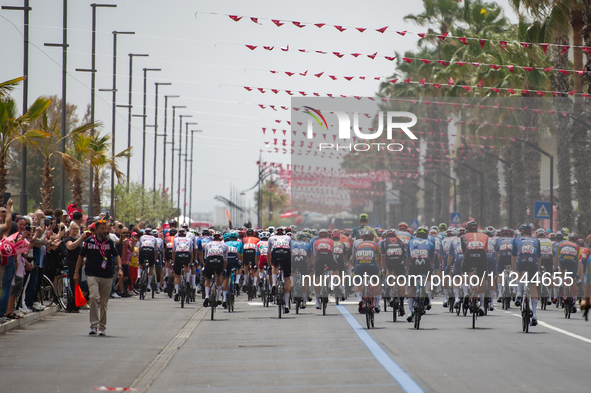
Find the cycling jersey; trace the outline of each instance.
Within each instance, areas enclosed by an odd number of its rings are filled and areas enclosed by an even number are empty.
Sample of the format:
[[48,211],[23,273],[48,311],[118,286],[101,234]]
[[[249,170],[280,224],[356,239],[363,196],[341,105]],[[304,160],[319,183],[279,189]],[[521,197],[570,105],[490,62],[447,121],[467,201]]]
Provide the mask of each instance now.
[[415,237],[409,241],[407,249],[407,256],[409,259],[409,266],[408,275],[421,275],[429,273],[433,269],[432,264],[435,253],[435,245],[432,240]]
[[439,257],[443,255],[443,251],[442,246],[441,239],[437,236],[428,235],[428,239],[434,243],[434,254],[433,265],[434,269],[439,269],[441,265]]
[[577,265],[579,258],[579,247],[576,243],[568,241],[562,241],[558,247],[556,256],[557,255],[560,268],[563,272],[567,272],[576,273],[577,269]]
[[378,257],[380,250],[379,245],[372,241],[367,241],[359,239],[353,243],[352,257],[354,264],[354,275],[362,275],[365,273],[369,275],[374,275],[378,273],[379,269],[377,263]]
[[386,238],[386,239],[379,243],[380,247],[380,252],[383,259],[389,272],[394,272],[395,275],[405,274],[406,266],[406,245],[397,237]]
[[318,238],[312,247],[313,251],[313,255],[315,256],[315,271],[317,275],[323,274],[325,266],[330,270],[336,270],[338,267],[333,255],[334,243],[332,239],[328,238]]
[[187,266],[191,263],[192,253],[194,249],[194,245],[193,241],[189,238],[185,237],[176,237],[173,241],[173,248],[172,248],[175,253],[175,258],[173,267],[173,271],[176,275],[180,275],[182,272],[182,267]]
[[156,249],[157,247],[156,238],[150,235],[145,235],[140,238],[140,249],[145,248],[149,248]]
[[202,236],[196,239],[196,244],[197,248],[199,251],[203,251],[206,244],[212,241],[212,237],[210,236]]
[[352,238],[355,239],[359,239],[359,232],[363,229],[365,228],[370,230],[374,237],[375,240],[376,238],[377,240],[378,236],[375,230],[369,226],[367,225],[360,225],[352,229]]
[[293,240],[291,246],[292,268],[295,270],[299,270],[300,274],[307,274],[309,271],[308,264],[308,260],[312,253],[310,245],[308,242],[303,241]]
[[209,263],[211,259],[216,259],[216,262],[221,261],[222,262],[228,258],[228,250],[229,252],[228,246],[224,243],[220,241],[213,241],[206,244],[204,250],[205,252],[204,257]]
[[256,252],[256,256],[259,256],[259,261],[258,268],[263,269],[267,261],[268,247],[268,241],[266,240],[260,240],[257,244]]
[[274,267],[281,266],[283,269],[283,273],[284,277],[291,277],[291,236],[287,235],[273,235],[269,240],[269,249],[272,257],[271,261]]
[[289,253],[291,246],[291,237],[287,235],[281,235],[277,236],[275,235],[270,238],[268,242],[268,246],[271,253],[277,252],[282,253]]
[[457,239],[454,237],[446,237],[442,240],[441,244],[443,252],[443,269],[447,269],[448,259],[450,255],[451,250],[454,239]]
[[175,238],[172,236],[167,236],[165,239],[165,257],[167,261],[171,259],[172,257],[173,243]]
[[409,241],[410,241],[412,236],[411,235],[409,232],[405,231],[398,230],[396,233],[397,237],[406,245],[408,245]]
[[530,279],[538,270],[538,260],[541,255],[540,242],[538,238],[521,236],[513,239],[513,246],[512,255],[517,257],[517,270],[520,272],[526,272]]
[[342,241],[337,240],[333,240],[333,256],[339,270],[343,270],[344,268],[345,254],[345,246]]
[[464,254],[463,252],[460,238],[455,237],[453,241],[450,248],[450,255],[453,260],[453,266],[448,266],[448,269],[450,269],[454,275],[461,275],[461,268],[464,258]]
[[243,260],[245,264],[254,263],[256,255],[256,250],[258,242],[259,244],[259,239],[256,237],[245,237],[243,240]]
[[314,244],[313,248],[313,252],[314,256],[329,254],[332,256],[333,252],[334,243],[332,239],[328,238],[318,238]]
[[176,237],[178,238],[174,238],[173,245],[173,250],[175,253],[182,252],[192,253],[193,249],[194,250],[193,246],[194,247],[193,243],[190,238],[184,237]]
[[344,244],[345,250],[344,254],[345,260],[350,260],[351,253],[352,247],[352,243],[349,239],[349,238],[341,234],[340,241]]
[[551,272],[553,269],[554,249],[551,241],[547,238],[540,238],[539,241],[540,241],[541,259],[540,265],[543,266],[546,272]]

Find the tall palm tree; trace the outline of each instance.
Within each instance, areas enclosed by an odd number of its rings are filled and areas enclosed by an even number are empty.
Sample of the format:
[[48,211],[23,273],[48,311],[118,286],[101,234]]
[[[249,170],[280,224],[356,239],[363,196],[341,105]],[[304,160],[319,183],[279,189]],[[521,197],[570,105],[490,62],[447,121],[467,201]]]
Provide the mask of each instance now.
[[53,182],[54,178],[52,174],[51,159],[54,155],[60,156],[62,163],[68,172],[72,173],[73,169],[78,167],[79,161],[74,157],[66,153],[61,153],[59,150],[63,140],[77,136],[101,125],[99,124],[86,124],[75,129],[63,136],[58,124],[57,118],[50,125],[47,113],[44,113],[41,119],[40,130],[46,133],[48,137],[44,138],[36,147],[42,155],[44,160],[44,164],[42,176],[43,180],[41,190],[42,203],[41,204],[42,209],[50,209],[53,205],[52,201],[53,191]]
[[6,99],[18,84],[19,83],[25,79],[25,77],[20,77],[14,79],[3,82],[0,82],[0,99]]
[[[23,116],[18,116],[17,111],[17,106],[14,100],[9,97],[0,98],[0,196],[5,194],[7,187],[6,177],[8,173],[7,168],[7,157],[10,149],[13,144],[24,144],[28,146],[35,146],[44,138],[48,137],[48,134],[40,130],[30,128],[34,121],[41,116],[50,104],[50,100],[45,97],[38,97]],[[0,90],[10,89],[14,84],[5,84]]]
[[66,154],[73,159],[76,164],[74,165],[69,165],[65,167],[67,173],[70,178],[71,184],[71,190],[73,203],[82,206],[82,189],[83,184],[82,169],[87,163],[91,153],[90,150],[90,145],[92,140],[92,136],[87,134],[77,134],[72,137],[69,142],[69,145],[66,150]]
[[124,173],[119,170],[118,161],[122,158],[127,158],[131,157],[132,147],[126,149],[111,157],[111,135],[95,135],[91,140],[89,145],[90,151],[90,164],[93,168],[94,173],[93,186],[93,210],[99,212],[101,205],[100,169],[109,168],[114,171],[118,181],[124,177]]

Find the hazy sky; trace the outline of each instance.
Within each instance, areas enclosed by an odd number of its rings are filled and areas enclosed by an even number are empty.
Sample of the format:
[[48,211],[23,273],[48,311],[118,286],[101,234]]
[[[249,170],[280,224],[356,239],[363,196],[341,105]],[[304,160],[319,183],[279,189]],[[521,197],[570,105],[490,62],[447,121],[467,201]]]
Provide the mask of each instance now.
[[[212,199],[218,194],[228,197],[231,183],[240,190],[249,188],[256,183],[259,152],[271,138],[263,135],[261,127],[287,129],[291,111],[262,109],[258,105],[290,106],[290,97],[285,93],[246,91],[242,86],[367,96],[377,92],[379,82],[372,79],[347,81],[313,77],[312,73],[359,76],[391,75],[394,64],[384,59],[346,56],[340,59],[331,54],[301,53],[294,49],[302,48],[335,52],[390,55],[415,48],[417,36],[347,30],[341,33],[333,27],[296,27],[290,23],[278,28],[268,19],[256,24],[246,17],[237,23],[226,16],[207,14],[216,13],[254,17],[372,28],[390,26],[389,30],[423,31],[417,26],[403,21],[403,16],[422,12],[422,0],[363,1],[256,1],[125,0],[109,2],[118,8],[97,8],[97,88],[112,88],[113,31],[136,31],[132,36],[118,35],[117,98],[118,104],[128,104],[129,53],[148,53],[148,58],[134,57],[133,113],[142,114],[143,86],[142,68],[162,68],[161,72],[148,72],[147,124],[154,124],[154,82],[171,82],[173,86],[159,86],[159,133],[164,131],[164,95],[180,95],[169,101],[167,132],[171,133],[171,105],[186,105],[187,109],[177,111],[176,134],[178,138],[178,114],[193,115],[188,121],[200,123],[188,128],[204,130],[195,135],[193,181],[193,212],[207,212],[220,203]],[[62,42],[62,0],[31,0],[30,31],[29,105],[38,95],[61,95],[61,49],[42,46],[47,42]],[[91,68],[91,1],[69,1],[68,102],[78,105],[80,118],[90,100],[90,74],[77,72],[75,68]],[[3,58],[0,62],[0,81],[22,75],[22,12],[0,10],[0,32]],[[132,180],[141,180],[142,156],[142,118],[132,120]],[[111,132],[111,93],[96,92],[96,119],[105,123],[102,132]],[[120,151],[127,146],[127,108],[118,108],[116,150]],[[147,128],[146,183],[152,185],[154,162],[154,130]],[[162,146],[163,138],[159,137],[156,173],[157,184],[162,183]],[[263,161],[290,163],[290,155],[263,153]],[[507,15],[514,22],[516,18],[505,0],[499,0]],[[0,0],[1,5],[23,5],[23,0]],[[170,145],[167,154],[167,186],[170,186]],[[283,71],[306,72],[308,76],[287,76]],[[22,89],[12,93],[18,104],[22,104]],[[253,52],[244,44],[259,45]],[[273,51],[262,50],[263,46],[276,46]],[[288,45],[291,50],[284,52],[277,49]],[[247,194],[252,201],[253,191]]]

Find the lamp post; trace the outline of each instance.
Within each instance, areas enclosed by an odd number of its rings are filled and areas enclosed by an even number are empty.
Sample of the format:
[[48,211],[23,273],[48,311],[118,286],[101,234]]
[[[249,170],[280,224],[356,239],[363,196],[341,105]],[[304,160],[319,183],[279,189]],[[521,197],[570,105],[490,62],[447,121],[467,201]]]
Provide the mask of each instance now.
[[481,225],[483,225],[484,215],[484,173],[461,161],[457,162],[476,173],[480,176],[480,210],[479,214],[480,214],[479,220],[481,223]]
[[550,229],[553,230],[553,207],[554,203],[553,198],[553,176],[554,160],[553,155],[533,144],[521,138],[515,138],[519,141],[538,151],[546,156],[550,159],[550,202],[551,206],[549,214],[550,214]]
[[[171,194],[171,201],[174,197],[174,156],[174,152],[181,149],[175,149],[175,113],[176,109],[183,109],[187,106],[172,106],[172,110],[173,114],[172,119],[172,131],[171,142],[168,142],[172,145],[171,150],[171,188],[170,186]],[[180,162],[179,165],[180,168]],[[180,216],[180,211],[179,214]]]
[[[132,112],[132,91],[133,57],[148,57],[148,54],[139,54],[129,53],[129,81],[128,104],[128,127],[127,146],[128,150],[131,146],[131,134]],[[130,174],[130,165],[131,157],[127,157],[127,174],[126,172],[127,179],[127,189],[129,192]]]
[[[184,198],[183,211],[183,215],[186,219],[186,212],[187,204],[186,200],[187,194],[187,178],[188,152],[188,148],[189,144],[188,143],[189,125],[195,125],[199,123],[193,122],[188,122],[184,124],[186,125],[186,131],[185,136],[186,134],[185,147],[185,151],[184,155],[185,159],[184,184]],[[190,221],[191,219],[189,216],[189,224],[190,226]]]
[[[179,150],[178,148],[179,154],[179,158],[178,181],[178,187],[177,206],[180,216],[181,210],[180,202],[181,186],[181,169],[180,165],[182,161],[182,122],[184,117],[185,117],[189,118],[194,116],[191,115],[179,115]],[[187,146],[185,146],[186,150]]]
[[165,100],[165,109],[164,126],[164,130],[163,137],[164,135],[163,152],[163,189],[166,189],[166,183],[165,185],[166,175],[166,151],[167,147],[166,145],[170,142],[167,142],[167,109],[168,99],[171,98],[177,98],[180,96],[176,95],[166,95],[164,96]]
[[458,211],[456,210],[458,209],[457,202],[457,180],[443,172],[444,171],[439,170],[439,173],[453,181],[454,187],[454,210]]
[[[94,3],[90,5],[92,9],[92,25],[91,54],[91,69],[76,69],[76,71],[85,72],[91,72],[91,117],[90,119],[91,123],[95,123],[95,101],[96,79],[96,8],[114,8],[118,6],[114,4],[98,4]],[[92,165],[90,165],[89,174],[89,192],[88,215],[90,217],[94,215],[93,202],[93,183],[94,177]],[[91,130],[91,135],[94,136],[94,129]]]
[[143,136],[142,159],[142,193],[145,187],[145,162],[146,140],[146,103],[147,95],[146,97],[147,83],[147,71],[161,71],[161,69],[149,68],[144,68],[143,71],[144,78],[143,101]]
[[[65,152],[66,141],[65,137],[68,132],[66,122],[67,102],[66,98],[67,94],[67,50],[68,46],[67,41],[67,0],[63,0],[62,14],[63,18],[62,37],[62,43],[45,43],[44,46],[51,47],[62,47],[62,102],[61,125],[62,142],[60,150],[63,155]],[[61,181],[60,188],[60,198],[58,206],[61,209],[65,209],[65,168],[62,161],[60,168],[60,177]]]
[[193,159],[194,139],[194,134],[197,132],[202,132],[202,130],[191,130],[191,146],[190,161],[190,178],[191,184],[189,196],[189,218],[191,221],[192,213],[192,189],[193,189],[192,185],[193,177]]
[[155,203],[156,179],[157,157],[157,143],[158,133],[158,90],[159,86],[172,85],[172,83],[168,83],[156,82],[155,85],[155,108],[154,131],[154,169],[153,186],[154,194],[153,199],[153,203]]
[[505,177],[507,184],[507,198],[508,222],[507,226],[511,227],[513,222],[513,205],[512,198],[513,200],[512,185],[512,173],[511,164],[507,161],[489,152],[486,153],[486,154],[496,159],[507,167],[509,171],[508,176],[506,173]]
[[[7,10],[24,11],[24,20],[23,33],[24,41],[23,64],[23,74],[24,78],[23,83],[23,104],[22,113],[25,114],[28,109],[28,71],[29,37],[29,11],[33,10],[29,5],[29,0],[24,0],[24,6],[3,6],[0,8]],[[27,163],[27,149],[24,143],[21,150],[21,173],[20,186],[21,190],[19,198],[19,213],[24,216],[27,212],[27,206],[26,177],[27,173],[26,169]]]

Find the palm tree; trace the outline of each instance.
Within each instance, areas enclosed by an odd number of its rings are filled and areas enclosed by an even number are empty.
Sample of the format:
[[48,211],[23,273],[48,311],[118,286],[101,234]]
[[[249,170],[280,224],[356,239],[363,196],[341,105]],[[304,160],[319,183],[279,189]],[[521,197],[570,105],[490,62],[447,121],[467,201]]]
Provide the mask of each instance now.
[[14,79],[3,82],[0,83],[0,99],[4,99],[8,97],[11,91],[12,92],[13,91],[17,84],[24,80],[26,78],[24,77],[20,77]]
[[52,174],[51,159],[54,154],[60,156],[62,163],[69,173],[73,172],[73,168],[78,168],[79,161],[75,158],[66,153],[60,153],[59,148],[63,140],[79,135],[99,126],[101,124],[87,124],[74,129],[70,133],[63,136],[58,126],[58,121],[57,117],[51,125],[48,116],[45,112],[41,119],[41,125],[40,129],[46,133],[48,137],[43,139],[36,147],[42,155],[44,160],[43,174],[42,175],[43,180],[41,190],[42,203],[41,204],[42,209],[52,209],[53,183],[54,178]]
[[[9,150],[14,143],[21,143],[30,146],[36,146],[41,140],[49,136],[45,132],[30,128],[33,122],[40,117],[50,104],[50,100],[45,97],[40,97],[32,104],[24,115],[18,117],[17,110],[17,106],[13,99],[6,96],[0,99],[0,196],[5,194],[7,187],[6,179],[8,172],[6,167]],[[15,86],[18,80],[5,82],[0,85],[0,91],[5,93]]]
[[111,135],[95,135],[91,140],[89,145],[90,151],[90,164],[93,168],[94,173],[93,186],[93,210],[99,212],[101,205],[100,172],[100,170],[107,167],[113,170],[119,182],[124,177],[124,173],[119,170],[118,161],[122,158],[127,158],[131,157],[131,153],[132,147],[126,149],[111,157]]
[[72,159],[75,165],[69,165],[65,167],[67,173],[72,184],[71,189],[73,203],[82,206],[82,188],[83,184],[82,169],[87,162],[90,155],[90,147],[92,139],[92,136],[87,134],[77,134],[70,138],[69,145],[66,150],[66,154]]

